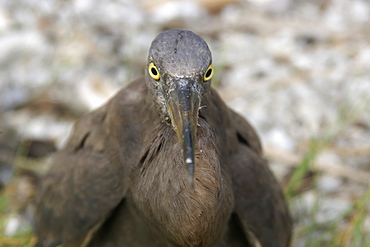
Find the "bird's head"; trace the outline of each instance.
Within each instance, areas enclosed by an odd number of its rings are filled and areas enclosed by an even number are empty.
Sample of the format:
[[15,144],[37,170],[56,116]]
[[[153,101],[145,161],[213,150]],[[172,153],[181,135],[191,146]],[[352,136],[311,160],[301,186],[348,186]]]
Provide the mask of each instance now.
[[205,41],[200,37],[191,31],[174,29],[159,34],[153,41],[150,48],[147,67],[145,75],[145,80],[159,107],[162,117],[167,123],[171,124],[176,133],[183,150],[183,156],[188,172],[190,185],[193,187],[195,158],[194,155],[196,132],[198,121],[198,114],[203,95],[209,91],[213,70],[211,53]]

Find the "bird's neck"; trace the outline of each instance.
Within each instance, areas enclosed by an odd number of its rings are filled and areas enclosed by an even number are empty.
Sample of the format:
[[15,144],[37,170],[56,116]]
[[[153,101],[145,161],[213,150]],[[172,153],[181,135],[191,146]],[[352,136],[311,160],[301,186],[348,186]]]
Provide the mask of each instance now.
[[205,121],[200,119],[197,135],[195,162],[194,189],[189,187],[188,180],[188,175],[183,159],[181,147],[178,142],[176,134],[171,127],[163,125],[150,144],[143,153],[137,173],[134,177],[138,178],[132,192],[133,200],[143,217],[153,225],[161,226],[159,234],[177,244],[184,246],[206,246],[217,239],[223,231],[233,206],[233,201],[230,182],[221,169],[221,158],[212,129]]

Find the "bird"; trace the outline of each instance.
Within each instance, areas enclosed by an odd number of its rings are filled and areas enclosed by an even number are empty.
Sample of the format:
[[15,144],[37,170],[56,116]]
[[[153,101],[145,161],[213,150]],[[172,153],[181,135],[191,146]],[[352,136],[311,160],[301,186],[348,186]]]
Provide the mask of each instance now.
[[65,147],[53,155],[50,170],[41,178],[36,199],[36,212],[34,218],[34,230],[39,246],[52,247],[62,244],[69,247],[160,247],[164,246],[205,247],[261,246],[266,247],[289,247],[292,231],[292,222],[288,206],[279,183],[270,170],[262,151],[260,140],[254,129],[244,118],[228,107],[211,84],[214,71],[211,52],[205,40],[190,30],[172,29],[161,32],[152,41],[143,77],[136,79],[110,99],[106,104],[77,120]]

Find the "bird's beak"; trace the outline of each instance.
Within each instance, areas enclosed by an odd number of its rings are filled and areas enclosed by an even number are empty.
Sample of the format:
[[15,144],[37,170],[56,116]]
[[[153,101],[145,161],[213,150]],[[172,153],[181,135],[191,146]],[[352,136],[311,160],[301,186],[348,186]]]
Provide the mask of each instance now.
[[200,103],[200,93],[197,89],[196,84],[199,83],[195,78],[176,78],[170,77],[168,85],[170,85],[167,96],[167,105],[173,127],[176,132],[183,151],[183,156],[188,172],[189,183],[190,187],[194,188],[194,176],[195,156],[194,156],[196,132],[198,121],[198,114]]

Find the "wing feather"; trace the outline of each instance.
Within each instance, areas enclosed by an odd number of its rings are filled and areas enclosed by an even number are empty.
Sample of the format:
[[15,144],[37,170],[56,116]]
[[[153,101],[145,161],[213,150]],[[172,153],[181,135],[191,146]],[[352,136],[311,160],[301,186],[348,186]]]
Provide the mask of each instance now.
[[235,206],[234,210],[242,225],[246,236],[253,235],[263,247],[286,247],[290,245],[290,241],[292,225],[288,209],[279,184],[268,167],[267,161],[262,156],[261,146],[257,135],[251,126],[240,116],[232,111],[231,118],[234,123],[235,131],[238,140],[237,149],[230,159],[231,169],[230,169],[235,196]]
[[104,130],[104,122],[106,110],[104,107],[85,116],[75,124],[73,132],[65,149],[55,154],[52,159],[52,167],[42,180],[37,199],[37,208],[35,218],[35,229],[38,236],[40,245],[49,247],[58,245],[64,243],[70,246],[81,246],[90,233],[91,229],[96,229],[97,225],[101,224],[110,213],[122,200],[124,196],[123,171],[122,166],[113,164],[106,158],[104,146],[105,147],[106,136]]

